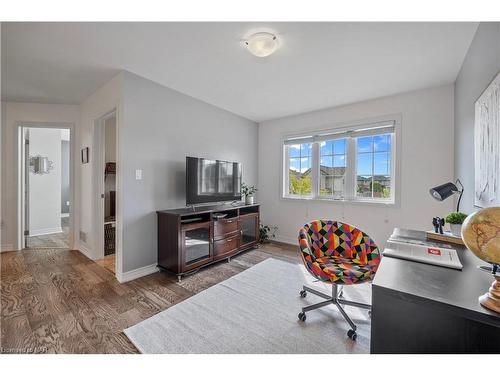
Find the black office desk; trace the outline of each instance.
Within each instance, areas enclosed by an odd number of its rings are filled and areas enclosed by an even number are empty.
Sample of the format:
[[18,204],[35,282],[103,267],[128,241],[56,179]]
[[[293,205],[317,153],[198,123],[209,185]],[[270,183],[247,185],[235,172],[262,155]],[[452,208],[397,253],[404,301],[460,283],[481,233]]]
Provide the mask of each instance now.
[[[493,281],[493,277],[485,272],[478,270],[477,265],[486,265],[463,246],[454,245],[464,267],[462,271],[383,256],[372,286],[371,353],[500,353],[500,315],[481,306],[478,301],[478,297],[486,292]],[[396,229],[393,238],[411,238],[426,241],[426,232]],[[444,246],[441,242],[428,242],[437,246]]]

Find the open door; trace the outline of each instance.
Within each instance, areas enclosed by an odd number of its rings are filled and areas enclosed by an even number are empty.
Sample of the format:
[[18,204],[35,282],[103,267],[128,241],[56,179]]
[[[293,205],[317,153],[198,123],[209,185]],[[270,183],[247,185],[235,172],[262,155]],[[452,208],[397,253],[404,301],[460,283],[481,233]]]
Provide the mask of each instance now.
[[21,159],[19,165],[21,169],[20,196],[22,201],[20,209],[22,248],[39,249],[53,249],[57,248],[68,249],[70,245],[70,213],[71,191],[71,160],[70,129],[53,126],[38,126],[30,124],[21,128],[22,143],[20,142],[22,149],[20,153]]

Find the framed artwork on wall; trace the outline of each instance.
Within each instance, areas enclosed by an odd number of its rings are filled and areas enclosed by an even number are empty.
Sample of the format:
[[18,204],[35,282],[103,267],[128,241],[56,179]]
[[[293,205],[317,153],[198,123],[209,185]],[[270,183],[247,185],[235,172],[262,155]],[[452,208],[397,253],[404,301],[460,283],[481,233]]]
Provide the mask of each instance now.
[[89,162],[89,147],[86,147],[81,150],[81,160],[82,164],[85,164]]
[[497,75],[475,103],[475,122],[474,133],[475,155],[475,198],[474,205],[481,208],[500,205],[500,72]]

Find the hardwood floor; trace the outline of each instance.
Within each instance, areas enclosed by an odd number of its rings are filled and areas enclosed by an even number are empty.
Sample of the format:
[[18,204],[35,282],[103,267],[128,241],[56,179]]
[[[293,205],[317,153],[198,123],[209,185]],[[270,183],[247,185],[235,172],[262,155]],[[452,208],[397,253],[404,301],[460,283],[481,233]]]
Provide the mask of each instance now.
[[103,258],[95,261],[96,263],[115,274],[115,270],[116,258],[114,254],[106,256]]
[[137,353],[136,349],[122,332],[126,328],[135,324],[177,303],[266,259],[272,257],[293,262],[300,262],[297,247],[277,244],[266,244],[257,249],[248,251],[232,258],[231,262],[220,262],[178,282],[175,277],[166,273],[156,273],[121,285],[111,272],[90,260],[76,250],[52,249],[25,250],[0,254],[1,266],[1,324],[0,353]]
[[62,217],[61,220],[61,224],[62,232],[58,233],[50,234],[46,235],[32,236],[27,238],[27,248],[33,249],[38,248],[42,248],[49,249],[58,248],[69,249],[69,217]]

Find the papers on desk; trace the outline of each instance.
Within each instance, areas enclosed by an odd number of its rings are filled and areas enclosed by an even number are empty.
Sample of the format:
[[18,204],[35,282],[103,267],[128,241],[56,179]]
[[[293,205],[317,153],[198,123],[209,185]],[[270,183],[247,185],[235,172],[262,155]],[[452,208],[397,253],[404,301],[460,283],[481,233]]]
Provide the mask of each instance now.
[[439,247],[422,244],[397,241],[389,239],[387,245],[382,255],[386,256],[414,261],[461,270],[463,267],[459,259],[457,251],[455,249]]

